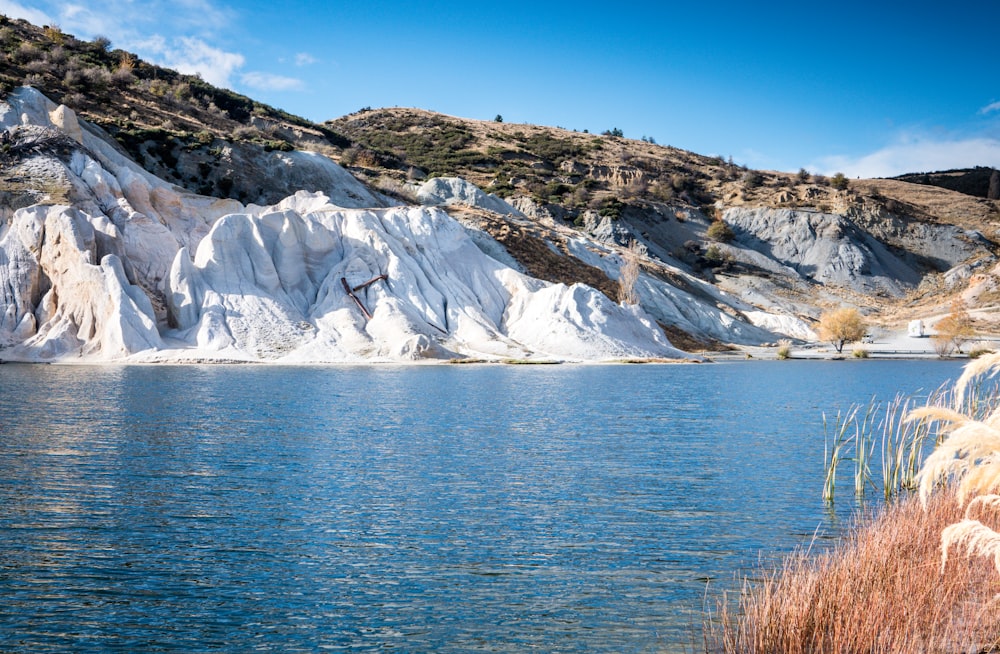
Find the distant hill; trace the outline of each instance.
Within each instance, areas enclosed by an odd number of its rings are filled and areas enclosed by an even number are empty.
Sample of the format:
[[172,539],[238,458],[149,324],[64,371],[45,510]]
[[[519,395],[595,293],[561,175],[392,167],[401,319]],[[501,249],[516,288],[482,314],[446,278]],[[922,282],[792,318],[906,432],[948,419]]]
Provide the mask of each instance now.
[[[996,195],[1000,190],[1000,171],[990,167],[977,167],[969,169],[961,169],[924,173],[909,173],[892,178],[910,183],[935,186],[959,192],[968,195],[981,198],[1000,199],[1000,195]],[[990,197],[991,181],[994,195]]]

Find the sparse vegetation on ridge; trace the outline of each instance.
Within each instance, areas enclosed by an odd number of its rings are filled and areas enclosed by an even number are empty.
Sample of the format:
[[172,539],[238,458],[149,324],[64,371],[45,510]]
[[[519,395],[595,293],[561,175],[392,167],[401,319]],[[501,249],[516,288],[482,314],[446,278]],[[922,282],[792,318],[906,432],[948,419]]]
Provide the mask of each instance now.
[[135,160],[169,181],[209,195],[229,195],[218,185],[206,185],[205,180],[176,172],[179,152],[198,150],[208,153],[220,143],[239,143],[265,151],[293,149],[306,146],[314,150],[338,151],[350,145],[350,141],[332,130],[225,89],[218,88],[193,75],[186,75],[145,62],[131,53],[114,49],[104,37],[85,42],[52,26],[39,27],[0,15],[0,96],[21,85],[33,85],[55,102],[63,103],[85,119],[106,129]]

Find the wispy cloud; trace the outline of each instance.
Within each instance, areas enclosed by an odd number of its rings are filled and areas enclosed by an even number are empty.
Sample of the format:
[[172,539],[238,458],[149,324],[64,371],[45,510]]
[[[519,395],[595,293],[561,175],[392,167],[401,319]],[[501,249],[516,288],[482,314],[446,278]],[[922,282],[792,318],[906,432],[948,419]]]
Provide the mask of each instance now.
[[54,21],[44,12],[35,8],[31,8],[9,0],[0,0],[0,13],[9,17],[23,19],[37,25],[51,25]]
[[242,84],[254,89],[264,91],[297,91],[305,89],[305,83],[300,79],[256,71],[243,74],[240,79]]
[[309,65],[317,63],[317,59],[308,53],[303,52],[301,53],[297,53],[295,57],[295,65],[300,67]]
[[989,114],[990,113],[1000,111],[1000,101],[996,101],[980,109],[978,113],[981,115]]
[[828,174],[842,172],[849,177],[889,177],[905,173],[924,172],[981,166],[1000,167],[1000,140],[990,137],[981,137],[942,139],[924,136],[901,137],[898,141],[869,154],[856,157],[833,156],[822,159],[812,167]]
[[245,64],[245,58],[240,54],[226,51],[212,46],[197,38],[191,37],[182,37],[170,39],[157,35],[136,44],[141,53],[167,66],[186,74],[198,74],[208,82],[217,86],[231,87],[234,74]]

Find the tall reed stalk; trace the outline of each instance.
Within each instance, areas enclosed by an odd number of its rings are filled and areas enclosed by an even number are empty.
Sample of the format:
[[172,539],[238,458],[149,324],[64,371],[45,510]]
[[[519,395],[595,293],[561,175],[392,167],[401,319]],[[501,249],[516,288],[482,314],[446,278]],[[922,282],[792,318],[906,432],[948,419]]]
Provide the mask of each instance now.
[[[853,464],[853,482],[855,498],[862,502],[869,490],[880,491],[884,499],[888,500],[917,488],[916,477],[925,453],[939,441],[939,429],[929,420],[905,421],[905,417],[917,403],[917,396],[899,394],[884,404],[874,398],[865,405],[853,405],[845,412],[838,412],[832,424],[823,416],[825,444],[823,498],[828,503],[834,503],[839,466],[846,460]],[[926,405],[942,406],[951,401],[951,392],[939,387],[926,398]]]

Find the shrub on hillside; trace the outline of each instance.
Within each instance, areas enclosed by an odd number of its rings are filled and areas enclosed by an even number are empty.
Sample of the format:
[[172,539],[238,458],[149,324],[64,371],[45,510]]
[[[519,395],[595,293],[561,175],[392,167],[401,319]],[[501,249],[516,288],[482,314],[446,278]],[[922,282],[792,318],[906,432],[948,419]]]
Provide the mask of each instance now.
[[598,206],[598,211],[599,215],[616,220],[620,219],[623,211],[626,205],[622,201],[615,197],[608,197],[601,201]]
[[710,225],[706,231],[706,236],[712,240],[723,243],[731,242],[735,238],[735,234],[730,226],[724,220],[715,220]]
[[753,170],[748,170],[742,175],[741,182],[744,189],[753,189],[762,186],[764,182],[764,177],[760,172]]
[[619,277],[618,302],[623,305],[639,305],[639,297],[636,287],[641,269],[641,260],[646,254],[645,246],[633,239],[622,256],[622,263],[620,268]]
[[712,244],[705,250],[704,257],[705,261],[712,267],[719,267],[727,261],[727,255],[718,244]]

